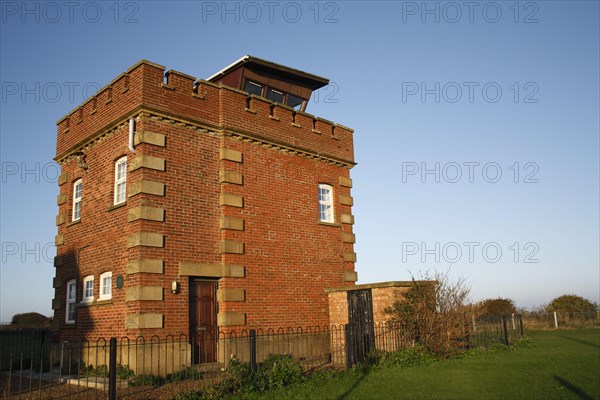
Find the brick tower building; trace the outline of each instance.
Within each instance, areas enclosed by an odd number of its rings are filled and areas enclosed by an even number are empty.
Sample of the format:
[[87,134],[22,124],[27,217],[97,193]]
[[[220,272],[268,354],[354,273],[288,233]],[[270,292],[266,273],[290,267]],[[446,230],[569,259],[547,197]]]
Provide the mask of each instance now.
[[356,282],[350,170],[354,164],[352,130],[304,112],[313,91],[329,83],[327,79],[247,55],[204,81],[147,61],[140,61],[58,122],[56,161],[62,166],[59,184],[55,268],[53,310],[60,340],[122,336],[174,335],[258,328],[325,325],[329,323],[327,288],[350,286]]

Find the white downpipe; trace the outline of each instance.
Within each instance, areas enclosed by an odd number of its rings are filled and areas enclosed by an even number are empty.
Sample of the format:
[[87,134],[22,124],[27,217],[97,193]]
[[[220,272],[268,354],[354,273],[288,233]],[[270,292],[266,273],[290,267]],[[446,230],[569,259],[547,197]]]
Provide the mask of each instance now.
[[129,149],[131,153],[135,154],[134,141],[134,134],[135,122],[134,118],[130,118],[129,123]]

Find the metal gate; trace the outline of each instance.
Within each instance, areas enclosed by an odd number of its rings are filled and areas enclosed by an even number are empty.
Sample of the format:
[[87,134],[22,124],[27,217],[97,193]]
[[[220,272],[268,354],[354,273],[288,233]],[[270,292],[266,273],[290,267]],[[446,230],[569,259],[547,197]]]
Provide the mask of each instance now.
[[365,360],[367,355],[374,347],[374,324],[373,315],[372,296],[371,289],[363,290],[351,290],[347,292],[348,310],[348,319],[349,323],[346,327],[346,364],[348,368]]

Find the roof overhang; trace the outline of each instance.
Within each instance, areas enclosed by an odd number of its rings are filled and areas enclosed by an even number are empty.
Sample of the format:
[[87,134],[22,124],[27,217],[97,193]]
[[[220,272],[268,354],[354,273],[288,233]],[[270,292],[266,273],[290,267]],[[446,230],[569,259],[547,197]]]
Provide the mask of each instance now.
[[208,82],[215,82],[232,71],[242,66],[260,69],[283,76],[289,79],[302,82],[313,90],[320,88],[329,84],[329,79],[312,74],[299,70],[249,55],[245,55],[215,74],[206,79]]

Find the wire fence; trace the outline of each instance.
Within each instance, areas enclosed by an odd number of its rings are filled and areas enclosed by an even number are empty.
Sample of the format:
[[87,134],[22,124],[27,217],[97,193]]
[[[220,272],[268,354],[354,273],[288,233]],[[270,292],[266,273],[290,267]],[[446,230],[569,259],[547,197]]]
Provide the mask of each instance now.
[[600,311],[592,311],[590,312],[523,312],[522,316],[526,324],[529,329],[562,329],[595,328],[600,328]]
[[[396,323],[376,324],[372,329],[360,332],[348,325],[318,327],[245,330],[240,332],[220,333],[214,337],[204,333],[200,336],[175,335],[128,338],[103,338],[91,341],[51,343],[48,331],[0,331],[0,388],[4,399],[62,399],[169,398],[180,392],[199,389],[222,381],[231,360],[249,364],[252,370],[262,369],[265,360],[272,355],[283,355],[292,359],[306,372],[321,368],[346,369],[364,360],[372,352],[392,352],[412,347],[450,334],[450,330],[441,329],[437,332],[416,332],[414,327]],[[499,343],[508,344],[522,335],[522,320],[509,317],[493,319],[473,319],[468,323],[461,322],[453,325],[462,327],[458,343],[465,349]]]

